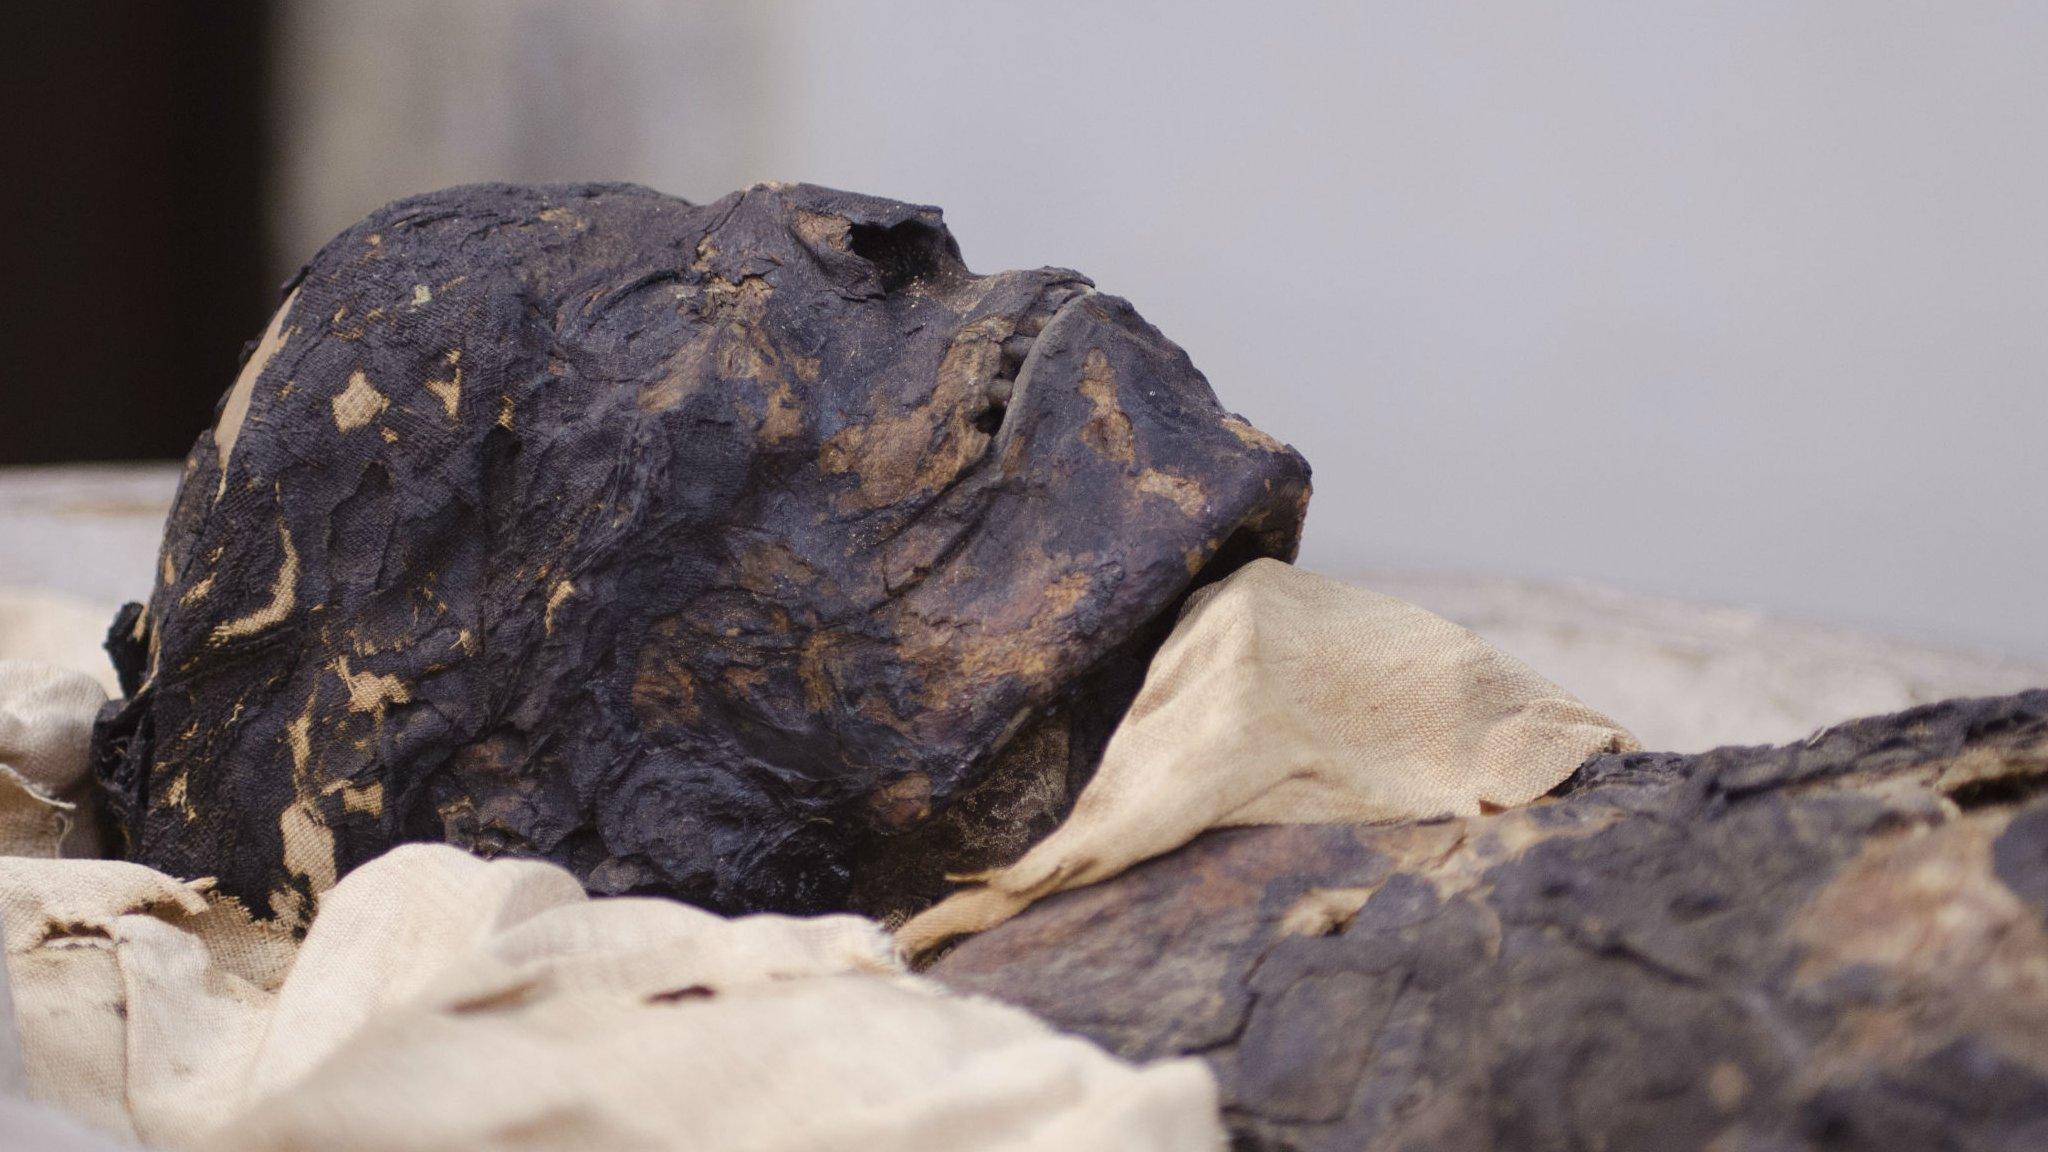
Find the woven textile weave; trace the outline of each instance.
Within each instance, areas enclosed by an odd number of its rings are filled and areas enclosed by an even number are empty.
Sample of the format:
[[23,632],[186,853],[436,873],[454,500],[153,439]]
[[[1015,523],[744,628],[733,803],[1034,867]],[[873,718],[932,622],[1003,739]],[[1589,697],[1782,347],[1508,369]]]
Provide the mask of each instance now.
[[1143,686],[1066,822],[1013,865],[990,874],[907,923],[897,935],[906,952],[919,955],[960,934],[985,930],[1051,893],[1103,880],[1219,826],[1359,822],[1460,815],[1525,804],[1553,789],[1590,755],[1639,747],[1627,731],[1469,631],[1417,607],[1274,561],[1260,559],[1195,594],[1151,665]]

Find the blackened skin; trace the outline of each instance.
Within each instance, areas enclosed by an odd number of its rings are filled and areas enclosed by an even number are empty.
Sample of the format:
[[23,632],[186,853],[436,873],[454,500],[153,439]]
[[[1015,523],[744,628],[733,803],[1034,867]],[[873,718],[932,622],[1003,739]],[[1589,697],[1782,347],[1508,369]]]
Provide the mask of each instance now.
[[1066,269],[970,274],[937,210],[802,185],[761,185],[701,207],[630,185],[457,188],[392,204],[336,238],[311,261],[187,462],[149,606],[123,614],[111,642],[132,698],[110,708],[95,736],[95,764],[127,857],[181,876],[210,876],[256,911],[302,922],[314,893],[397,842],[423,839],[561,862],[596,892],[660,892],[726,911],[844,908],[870,849],[923,828],[1004,762],[996,751],[1167,613],[1210,562],[1294,553],[1309,473],[1300,456],[1224,410],[1186,356],[1128,306]]

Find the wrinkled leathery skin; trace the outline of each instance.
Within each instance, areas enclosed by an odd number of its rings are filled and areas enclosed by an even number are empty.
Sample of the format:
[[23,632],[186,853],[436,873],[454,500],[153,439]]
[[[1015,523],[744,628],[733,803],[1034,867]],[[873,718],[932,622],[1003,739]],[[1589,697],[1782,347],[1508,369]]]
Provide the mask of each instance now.
[[960,992],[999,998],[1134,1062],[1199,1055],[1216,1074],[1234,1149],[1309,1152],[1698,1149],[1757,1152],[2048,1148],[2048,688],[1997,698],[1954,700],[1839,724],[1794,745],[1596,756],[1545,801],[1484,816],[1371,826],[1309,825],[1218,830],[1109,880],[1046,898],[1002,926],[963,942],[927,974]]
[[1126,304],[1065,269],[969,274],[937,210],[806,186],[761,185],[701,207],[630,185],[463,187],[392,204],[336,238],[309,263],[185,467],[150,604],[117,620],[111,644],[132,696],[103,717],[94,745],[103,798],[130,858],[181,876],[210,876],[253,909],[298,922],[333,879],[399,841],[423,839],[562,862],[596,892],[661,892],[724,910],[845,908],[868,860],[940,819],[951,801],[998,770],[998,750],[1121,653],[1127,663],[1195,581],[1262,554],[1291,558],[1308,496],[1308,467],[1297,454],[1224,410],[1186,356]]

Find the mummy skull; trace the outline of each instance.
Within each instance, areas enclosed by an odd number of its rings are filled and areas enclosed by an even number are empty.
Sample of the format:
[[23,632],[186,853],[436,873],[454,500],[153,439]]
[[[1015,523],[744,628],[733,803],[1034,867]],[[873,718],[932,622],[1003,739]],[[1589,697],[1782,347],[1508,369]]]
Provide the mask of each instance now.
[[131,692],[95,733],[95,758],[107,810],[128,857],[178,875],[209,876],[256,911],[301,922],[320,889],[395,843],[422,839],[561,862],[596,892],[660,892],[723,910],[894,910],[923,900],[974,835],[945,829],[958,812],[1002,825],[1025,794],[1049,780],[1041,820],[1083,779],[1173,608],[1193,585],[1258,556],[1292,558],[1308,493],[1308,467],[1297,454],[1224,410],[1186,356],[1124,303],[1066,269],[970,274],[937,210],[807,186],[762,185],[700,207],[634,186],[458,187],[388,206],[336,238],[304,269],[186,464],[150,602],[118,620],[111,645]]

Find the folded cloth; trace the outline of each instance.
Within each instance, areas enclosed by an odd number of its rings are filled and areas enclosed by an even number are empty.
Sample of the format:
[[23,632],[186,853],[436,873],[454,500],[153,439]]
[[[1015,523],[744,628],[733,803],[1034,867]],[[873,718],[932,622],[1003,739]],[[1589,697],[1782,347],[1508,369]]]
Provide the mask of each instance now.
[[540,861],[484,861],[445,845],[405,845],[355,870],[322,895],[303,944],[196,882],[121,861],[57,858],[71,809],[60,797],[81,784],[91,717],[105,695],[88,677],[18,661],[0,663],[0,929],[13,1021],[0,1020],[0,1078],[104,1132],[164,1149],[254,1150],[511,1149],[1016,1149],[1221,1149],[1216,1085],[1197,1059],[1134,1067],[1005,1005],[952,994],[907,972],[880,926],[854,916],[724,918],[667,899],[588,899],[570,872]]
[[99,855],[100,831],[90,796],[88,757],[90,732],[99,709],[119,687],[109,659],[101,647],[114,613],[65,597],[37,590],[0,587],[0,776],[9,786],[0,788],[0,841],[8,855],[90,857]]
[[1264,824],[1362,822],[1461,815],[1525,804],[1556,787],[1592,754],[1638,748],[1630,733],[1472,633],[1419,608],[1272,560],[1258,560],[1192,595],[1067,820],[1010,867],[962,879],[976,882],[904,924],[896,936],[907,954],[920,955],[956,936],[988,929],[1051,893],[1101,881],[1217,827]]
[[0,844],[9,855],[90,857],[99,854],[99,834],[89,797],[88,749],[92,724],[107,695],[98,681],[83,673],[26,660],[0,658],[0,779],[10,786],[0,788]]

